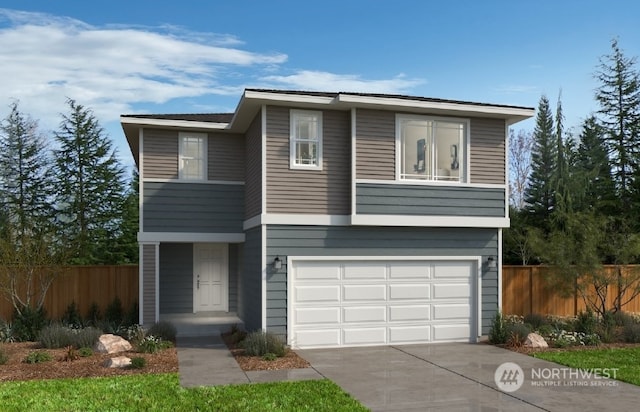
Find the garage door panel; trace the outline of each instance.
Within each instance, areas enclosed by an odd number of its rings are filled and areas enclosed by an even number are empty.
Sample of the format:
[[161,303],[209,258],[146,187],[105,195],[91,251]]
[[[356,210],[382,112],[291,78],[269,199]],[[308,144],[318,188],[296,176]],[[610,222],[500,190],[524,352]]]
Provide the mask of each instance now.
[[446,341],[465,340],[470,338],[471,333],[469,324],[455,324],[451,325],[433,325],[433,341]]
[[318,286],[314,285],[312,286],[296,286],[294,291],[295,295],[295,301],[298,303],[323,302],[340,302],[340,287],[337,285],[328,285]]
[[353,279],[364,280],[362,279],[379,280],[384,280],[386,277],[386,266],[378,264],[356,263],[344,264],[344,279],[348,280]]
[[365,284],[359,284],[355,285],[343,285],[343,302],[366,301],[386,301],[386,284],[369,285]]
[[408,306],[389,306],[389,321],[394,322],[422,321],[430,320],[431,316],[431,305],[410,305]]
[[434,278],[471,278],[471,268],[468,262],[438,262],[434,266]]
[[431,328],[429,325],[422,325],[418,326],[407,326],[389,327],[389,343],[392,344],[426,342],[431,340],[430,332]]
[[294,322],[299,325],[329,324],[339,324],[341,319],[340,316],[340,307],[331,307],[327,308],[296,308],[294,311]]
[[343,345],[381,345],[386,344],[387,338],[386,327],[356,328],[345,327],[343,330]]
[[408,262],[404,263],[399,262],[397,263],[393,263],[389,265],[389,275],[390,279],[395,279],[399,280],[404,279],[426,279],[430,278],[431,268],[423,263]]
[[341,332],[339,328],[333,329],[307,330],[300,330],[296,331],[293,344],[299,347],[335,347],[340,345],[340,336]]
[[328,280],[340,280],[340,270],[341,266],[339,263],[311,262],[298,262],[295,267],[296,279],[303,280],[319,280],[323,279]]
[[386,306],[370,306],[366,307],[343,307],[343,321],[346,323],[373,322],[386,322]]
[[428,300],[430,297],[430,285],[426,284],[389,284],[390,294],[390,301],[402,300],[415,299]]
[[437,304],[433,305],[434,314],[433,319],[436,320],[452,320],[456,319],[463,320],[469,320],[471,313],[471,309],[469,303],[463,304],[451,304],[443,305]]
[[433,287],[434,290],[433,295],[433,299],[468,299],[471,294],[471,289],[470,284],[466,283],[444,283],[442,284],[434,284]]

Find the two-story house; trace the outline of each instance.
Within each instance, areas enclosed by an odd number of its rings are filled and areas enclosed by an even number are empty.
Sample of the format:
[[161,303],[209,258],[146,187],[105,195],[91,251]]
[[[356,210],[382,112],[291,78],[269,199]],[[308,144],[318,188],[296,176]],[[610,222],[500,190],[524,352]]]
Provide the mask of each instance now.
[[508,206],[507,127],[534,114],[533,108],[395,95],[247,89],[233,114],[123,115],[120,120],[138,166],[140,178],[140,320],[148,325],[166,314],[237,313],[248,330],[264,329],[285,336],[290,345],[299,348],[397,344],[451,341],[472,341],[488,333],[491,319],[501,305],[501,255],[502,229],[509,226]]

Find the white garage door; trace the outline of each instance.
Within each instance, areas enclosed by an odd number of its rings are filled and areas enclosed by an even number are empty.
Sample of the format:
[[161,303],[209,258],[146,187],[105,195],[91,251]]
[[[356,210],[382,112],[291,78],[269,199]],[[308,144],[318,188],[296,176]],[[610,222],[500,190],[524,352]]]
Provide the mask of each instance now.
[[292,258],[290,276],[289,344],[296,348],[309,348],[398,344],[473,340],[475,336],[473,317],[475,313],[474,282],[477,261],[358,261],[352,260],[338,261],[296,260]]

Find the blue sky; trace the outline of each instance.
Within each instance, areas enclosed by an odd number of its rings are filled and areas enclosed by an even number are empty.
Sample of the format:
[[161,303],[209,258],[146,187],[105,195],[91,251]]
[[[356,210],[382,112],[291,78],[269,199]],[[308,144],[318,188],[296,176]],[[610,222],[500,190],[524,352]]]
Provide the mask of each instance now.
[[[133,164],[117,118],[124,113],[233,112],[244,87],[394,93],[535,107],[543,93],[555,104],[560,88],[567,126],[578,130],[581,120],[597,109],[592,94],[598,83],[592,78],[600,56],[609,53],[611,38],[618,37],[626,56],[640,56],[640,3],[629,1],[447,1],[326,1],[318,2],[288,1],[115,1],[104,2],[2,0],[0,8],[0,95],[5,101],[0,103],[0,119],[6,116],[11,99],[19,99],[22,110],[38,120],[44,134],[56,128],[67,96],[92,109],[115,142],[124,164]],[[518,124],[515,128],[533,129],[532,120]]]

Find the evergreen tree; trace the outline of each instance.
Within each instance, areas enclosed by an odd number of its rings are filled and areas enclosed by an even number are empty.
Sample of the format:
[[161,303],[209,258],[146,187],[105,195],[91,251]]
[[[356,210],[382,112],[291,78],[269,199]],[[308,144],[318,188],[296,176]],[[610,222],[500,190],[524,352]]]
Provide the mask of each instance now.
[[528,214],[531,225],[548,228],[548,220],[554,208],[555,196],[555,184],[554,179],[557,169],[557,144],[552,115],[547,97],[543,95],[540,99],[536,116],[536,122],[533,135],[534,140],[531,157],[532,164],[529,184],[525,193]]
[[91,110],[77,103],[71,99],[67,99],[69,114],[63,114],[59,130],[54,134],[59,147],[54,152],[57,181],[56,188],[56,203],[60,228],[68,238],[75,251],[72,263],[81,264],[111,263],[111,251],[117,248],[117,239],[122,217],[124,185],[123,179],[124,171],[117,158],[110,139],[105,134]]
[[139,173],[134,169],[132,178],[124,199],[122,213],[122,220],[117,240],[116,256],[112,259],[114,263],[123,264],[138,264],[138,247],[137,234],[139,230]]

